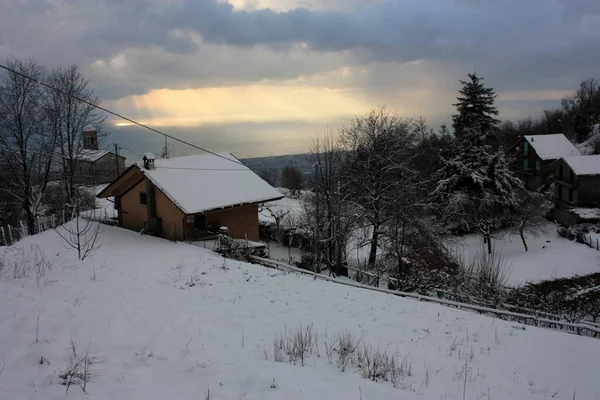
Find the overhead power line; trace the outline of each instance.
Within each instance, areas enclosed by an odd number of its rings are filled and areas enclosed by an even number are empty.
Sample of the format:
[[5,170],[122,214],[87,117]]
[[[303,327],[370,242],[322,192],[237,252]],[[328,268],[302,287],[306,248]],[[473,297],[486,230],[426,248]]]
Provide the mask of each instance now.
[[83,103],[96,108],[131,123],[164,136],[165,137],[213,155],[239,165],[245,165],[240,162],[221,155],[171,135],[126,117],[118,113],[103,107],[67,93],[61,89],[52,86],[48,84],[1,64],[0,63],[0,68],[30,80],[47,88],[71,97]]

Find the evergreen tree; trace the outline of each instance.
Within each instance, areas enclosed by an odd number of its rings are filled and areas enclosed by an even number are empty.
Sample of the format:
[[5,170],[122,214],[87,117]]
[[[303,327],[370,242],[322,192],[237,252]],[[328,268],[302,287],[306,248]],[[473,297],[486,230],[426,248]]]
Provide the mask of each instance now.
[[493,116],[498,115],[498,111],[494,103],[496,95],[494,89],[485,87],[482,78],[473,73],[468,75],[468,81],[460,81],[462,85],[457,98],[458,103],[454,104],[459,114],[453,115],[453,123],[454,133],[457,138],[461,138],[467,129],[479,131],[486,141],[490,141],[497,130],[500,121]]
[[512,173],[503,150],[494,151],[490,143],[491,134],[496,128],[497,120],[490,116],[498,114],[493,102],[495,96],[492,88],[484,88],[477,76],[470,74],[471,82],[463,82],[464,87],[460,92],[462,96],[456,106],[459,114],[454,116],[454,124],[457,135],[457,140],[452,156],[446,159],[436,174],[437,185],[433,192],[440,205],[442,219],[447,223],[452,223],[467,231],[479,230],[488,244],[488,251],[491,252],[490,234],[492,229],[504,223],[507,216],[515,211],[519,206],[519,193],[522,189],[522,182]]

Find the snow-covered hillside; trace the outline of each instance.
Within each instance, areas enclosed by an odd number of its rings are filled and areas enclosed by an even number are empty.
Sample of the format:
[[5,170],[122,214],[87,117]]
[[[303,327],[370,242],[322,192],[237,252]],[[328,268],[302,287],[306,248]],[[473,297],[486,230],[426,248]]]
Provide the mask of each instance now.
[[[68,399],[206,399],[244,399],[596,399],[600,399],[597,365],[600,355],[600,340],[520,325],[440,306],[311,279],[221,258],[209,250],[145,236],[117,228],[102,226],[101,247],[90,259],[79,262],[74,251],[65,249],[53,231],[30,237],[3,251],[3,269],[0,284],[0,399],[65,399],[65,387],[58,376],[66,369],[71,340],[80,356],[88,348],[92,378],[85,395],[79,387],[71,387]],[[326,353],[338,334],[348,330],[362,344],[394,355],[402,370],[394,383],[365,380],[359,366],[350,364],[344,373],[337,367],[335,354],[330,364]],[[294,331],[301,323],[304,328],[312,325],[318,344],[303,366],[275,362],[274,338]],[[37,268],[21,271],[23,254],[33,254],[39,245]],[[41,253],[52,270],[42,269]]]

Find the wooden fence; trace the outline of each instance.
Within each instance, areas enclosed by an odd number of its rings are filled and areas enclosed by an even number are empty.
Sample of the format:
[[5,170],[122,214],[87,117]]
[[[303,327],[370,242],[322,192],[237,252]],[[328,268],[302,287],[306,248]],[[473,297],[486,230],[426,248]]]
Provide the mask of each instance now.
[[426,301],[460,309],[470,310],[482,314],[491,315],[497,318],[560,331],[573,334],[600,338],[600,324],[591,323],[585,322],[573,323],[541,317],[537,315],[531,315],[470,304],[412,293],[397,291],[366,285],[348,280],[343,280],[322,275],[280,262],[255,256],[250,256],[251,260],[265,266],[289,272],[295,272],[313,276],[317,279],[328,281],[340,284],[402,297],[412,298],[421,301]]

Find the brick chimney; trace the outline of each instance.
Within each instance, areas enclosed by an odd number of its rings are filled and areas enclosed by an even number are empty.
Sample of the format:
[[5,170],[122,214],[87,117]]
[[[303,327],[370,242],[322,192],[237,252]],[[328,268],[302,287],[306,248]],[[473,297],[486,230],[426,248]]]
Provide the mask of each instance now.
[[84,149],[89,150],[98,150],[98,137],[96,129],[92,127],[86,127],[83,131],[82,135],[83,137],[83,145]]

